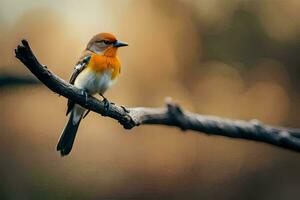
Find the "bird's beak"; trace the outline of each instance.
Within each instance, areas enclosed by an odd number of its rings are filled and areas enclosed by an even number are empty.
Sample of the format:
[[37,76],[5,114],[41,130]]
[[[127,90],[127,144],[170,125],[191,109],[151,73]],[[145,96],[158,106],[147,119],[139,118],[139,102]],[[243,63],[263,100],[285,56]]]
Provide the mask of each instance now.
[[128,46],[128,44],[117,40],[117,41],[113,43],[113,46],[116,47],[121,47]]

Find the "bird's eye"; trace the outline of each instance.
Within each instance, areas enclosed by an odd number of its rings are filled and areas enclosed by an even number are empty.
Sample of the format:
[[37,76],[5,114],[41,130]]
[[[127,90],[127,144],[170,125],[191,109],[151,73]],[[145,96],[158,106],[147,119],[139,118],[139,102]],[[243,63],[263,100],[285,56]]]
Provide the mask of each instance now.
[[103,40],[103,43],[107,45],[110,45],[111,43],[111,42],[107,40]]

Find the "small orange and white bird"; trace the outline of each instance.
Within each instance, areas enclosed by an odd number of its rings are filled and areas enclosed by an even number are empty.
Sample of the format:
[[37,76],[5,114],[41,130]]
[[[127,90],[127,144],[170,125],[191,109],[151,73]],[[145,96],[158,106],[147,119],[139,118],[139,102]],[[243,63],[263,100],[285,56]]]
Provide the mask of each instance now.
[[[99,33],[90,40],[80,59],[77,63],[69,82],[76,87],[84,90],[87,94],[92,95],[99,94],[106,100],[103,95],[106,90],[111,87],[119,75],[121,70],[121,64],[119,59],[117,56],[117,51],[119,47],[128,46],[128,44],[119,41],[113,34],[107,33]],[[88,111],[84,108],[70,100],[68,100],[67,116],[70,113],[69,121],[67,123],[62,133],[57,146],[57,151],[60,151],[62,156],[69,154],[72,148],[79,125],[82,119]]]

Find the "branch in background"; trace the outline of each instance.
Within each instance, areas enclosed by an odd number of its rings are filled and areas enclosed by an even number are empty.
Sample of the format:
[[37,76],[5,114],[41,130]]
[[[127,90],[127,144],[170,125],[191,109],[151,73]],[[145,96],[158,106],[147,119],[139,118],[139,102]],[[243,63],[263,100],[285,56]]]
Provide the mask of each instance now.
[[23,76],[14,75],[4,74],[0,74],[0,89],[7,87],[20,86],[31,85],[40,84],[40,83],[35,77]]
[[54,92],[74,101],[85,108],[105,116],[115,119],[126,129],[130,129],[136,126],[147,124],[157,124],[177,127],[183,130],[192,130],[212,135],[220,135],[235,138],[239,138],[264,142],[300,152],[300,130],[280,127],[274,127],[263,124],[256,120],[252,120],[248,122],[239,120],[232,120],[211,116],[200,115],[182,110],[180,106],[174,103],[168,98],[165,108],[147,108],[143,107],[133,108],[127,108],[111,103],[108,109],[106,108],[105,103],[91,96],[87,97],[84,95],[83,91],[66,82],[48,70],[46,66],[40,64],[33,53],[27,41],[23,40],[21,45],[19,45],[15,51],[17,58],[45,85]]

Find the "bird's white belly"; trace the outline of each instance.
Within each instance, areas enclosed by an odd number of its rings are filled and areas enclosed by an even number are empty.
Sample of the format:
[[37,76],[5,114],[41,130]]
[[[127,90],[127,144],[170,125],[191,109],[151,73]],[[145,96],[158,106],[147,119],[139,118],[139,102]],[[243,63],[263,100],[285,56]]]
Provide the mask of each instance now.
[[85,89],[90,94],[102,93],[102,94],[113,84],[114,80],[111,79],[112,75],[112,70],[107,70],[104,72],[95,73],[95,72],[87,68],[80,73],[76,79],[74,85],[79,88],[81,89]]

